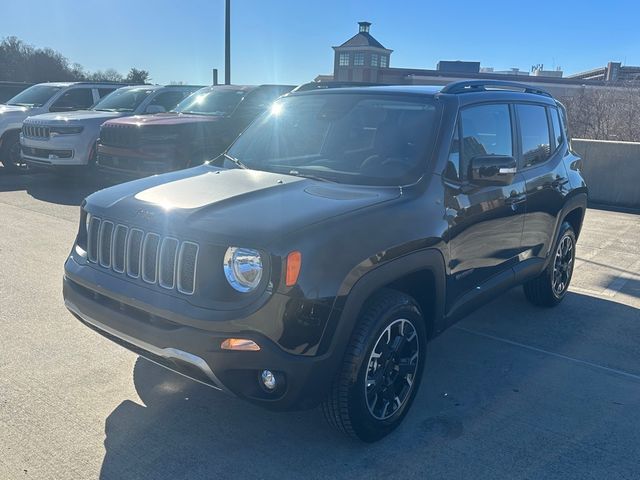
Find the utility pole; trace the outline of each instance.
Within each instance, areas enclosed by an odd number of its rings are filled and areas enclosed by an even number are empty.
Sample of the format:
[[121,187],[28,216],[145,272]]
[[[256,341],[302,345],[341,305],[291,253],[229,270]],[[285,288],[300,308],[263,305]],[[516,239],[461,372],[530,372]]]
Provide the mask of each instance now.
[[225,11],[225,84],[230,86],[231,82],[231,70],[230,47],[230,0],[226,0]]

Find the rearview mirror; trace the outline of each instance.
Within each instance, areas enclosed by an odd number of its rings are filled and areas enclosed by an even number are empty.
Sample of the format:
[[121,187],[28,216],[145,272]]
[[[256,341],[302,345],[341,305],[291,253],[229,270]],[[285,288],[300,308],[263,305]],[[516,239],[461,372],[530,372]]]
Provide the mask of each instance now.
[[153,105],[148,105],[144,111],[148,114],[165,113],[166,109],[162,106],[161,105],[157,105],[151,104]]
[[511,184],[517,171],[517,167],[516,160],[511,156],[489,155],[472,157],[471,162],[471,182],[478,185],[507,185]]

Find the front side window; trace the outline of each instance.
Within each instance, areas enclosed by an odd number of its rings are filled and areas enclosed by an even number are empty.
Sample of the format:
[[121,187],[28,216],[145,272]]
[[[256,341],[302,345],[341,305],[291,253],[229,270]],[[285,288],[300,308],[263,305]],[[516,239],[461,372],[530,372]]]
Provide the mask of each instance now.
[[471,160],[477,156],[495,155],[506,156],[513,156],[513,150],[510,112],[508,104],[493,104],[470,107],[461,111],[460,116],[462,135],[460,171],[461,178],[468,178],[468,174]]
[[175,107],[181,101],[185,98],[185,92],[179,91],[164,91],[157,94],[150,102],[149,106],[153,105],[162,107],[165,111],[169,111]]
[[61,97],[52,104],[51,111],[70,111],[90,108],[94,103],[92,89],[88,88],[74,88],[76,89],[71,89],[61,95]]
[[237,139],[227,153],[252,169],[302,176],[311,176],[342,183],[369,185],[399,185],[415,182],[424,172],[427,152],[431,144],[437,121],[436,106],[431,99],[398,96],[359,94],[324,94],[304,95],[281,98]]
[[222,116],[231,114],[242,100],[247,92],[243,89],[230,89],[222,87],[209,90],[195,92],[177,105],[175,111],[180,113],[218,116]]
[[45,85],[35,85],[26,89],[10,99],[6,104],[10,105],[32,107],[38,107],[42,106],[64,87]]
[[380,67],[384,68],[388,67],[388,57],[385,55],[381,55],[380,58]]
[[523,162],[524,168],[545,162],[550,157],[550,140],[549,127],[545,107],[538,105],[530,105],[518,104],[516,107],[520,126]]
[[364,64],[364,53],[355,53],[354,56],[354,66],[363,66]]
[[371,66],[373,67],[377,67],[378,65],[378,54],[372,54],[371,57]]
[[117,90],[100,100],[92,109],[100,111],[123,112],[134,112],[138,107],[155,89],[143,88],[137,88],[129,89],[126,88]]
[[347,53],[340,53],[339,58],[339,66],[349,66],[349,54]]

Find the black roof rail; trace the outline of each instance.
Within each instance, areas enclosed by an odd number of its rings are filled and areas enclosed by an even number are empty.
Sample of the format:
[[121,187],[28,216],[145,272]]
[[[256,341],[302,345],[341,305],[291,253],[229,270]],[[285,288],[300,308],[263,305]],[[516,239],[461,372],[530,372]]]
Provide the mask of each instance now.
[[498,80],[468,80],[466,81],[460,81],[447,84],[441,91],[441,93],[450,94],[470,93],[473,92],[486,91],[492,88],[498,90],[513,90],[520,91],[527,93],[542,95],[552,97],[550,93],[544,90],[527,85],[522,83]]

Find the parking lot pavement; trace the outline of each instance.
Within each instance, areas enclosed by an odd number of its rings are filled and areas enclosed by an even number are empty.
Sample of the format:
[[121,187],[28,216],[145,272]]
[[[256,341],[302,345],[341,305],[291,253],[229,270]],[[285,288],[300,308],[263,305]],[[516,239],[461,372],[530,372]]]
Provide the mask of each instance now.
[[325,426],[319,412],[273,413],[225,396],[166,371],[113,344],[78,323],[63,307],[61,295],[62,266],[76,233],[79,201],[93,188],[84,181],[62,183],[50,175],[3,176],[0,169],[0,441],[0,478],[74,479],[283,478],[471,478],[475,479],[552,478],[638,478],[640,463],[640,216],[589,209],[580,239],[573,287],[562,305],[549,311],[528,305],[517,288],[457,324],[430,344],[425,382],[407,419],[395,434],[372,446],[345,439]]

